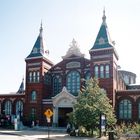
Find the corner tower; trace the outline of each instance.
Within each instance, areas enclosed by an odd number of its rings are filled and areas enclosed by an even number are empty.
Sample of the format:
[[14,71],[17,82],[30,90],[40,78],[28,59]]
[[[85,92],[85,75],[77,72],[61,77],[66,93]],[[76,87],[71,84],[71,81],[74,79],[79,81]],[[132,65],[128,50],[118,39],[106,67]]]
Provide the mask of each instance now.
[[90,54],[91,63],[90,67],[92,75],[97,78],[99,79],[99,84],[101,88],[105,89],[110,100],[112,100],[112,105],[115,106],[115,90],[117,87],[116,81],[117,79],[117,66],[118,56],[116,51],[114,47],[115,43],[111,40],[106,22],[106,20],[105,9],[103,12],[102,23],[97,36],[95,42],[93,46],[90,50],[89,52]]
[[28,122],[28,119],[33,121],[41,119],[43,117],[42,110],[42,99],[46,96],[48,96],[47,93],[46,89],[45,91],[44,77],[45,73],[53,66],[53,63],[48,59],[44,56],[44,46],[43,37],[43,33],[42,22],[39,33],[39,34],[35,43],[30,54],[29,54],[25,60],[26,62],[26,87],[25,102],[26,102],[25,106],[25,110],[24,115],[25,113],[25,118]]

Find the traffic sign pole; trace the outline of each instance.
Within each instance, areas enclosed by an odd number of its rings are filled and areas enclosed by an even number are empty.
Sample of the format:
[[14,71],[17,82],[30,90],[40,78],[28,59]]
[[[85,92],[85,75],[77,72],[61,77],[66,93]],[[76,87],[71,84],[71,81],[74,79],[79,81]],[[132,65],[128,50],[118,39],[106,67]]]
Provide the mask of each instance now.
[[53,112],[49,109],[47,109],[44,113],[44,114],[46,117],[47,122],[48,126],[48,138],[49,140],[50,131],[49,133],[50,129],[49,131],[49,125],[51,121],[51,117],[53,114]]
[[[50,136],[49,129],[49,124],[48,119],[47,117],[48,129],[48,140],[49,138],[49,134]],[[50,119],[50,118],[49,117],[49,119]]]

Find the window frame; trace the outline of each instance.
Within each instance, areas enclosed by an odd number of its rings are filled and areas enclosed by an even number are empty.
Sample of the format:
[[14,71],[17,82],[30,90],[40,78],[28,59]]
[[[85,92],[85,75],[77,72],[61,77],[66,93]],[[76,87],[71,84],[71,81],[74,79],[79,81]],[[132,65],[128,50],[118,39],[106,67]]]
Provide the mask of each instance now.
[[77,95],[80,90],[81,83],[80,79],[81,79],[80,73],[78,71],[74,70],[71,71],[70,70],[67,74],[66,79],[66,85],[67,89],[71,94],[76,95]]
[[99,78],[99,67],[100,66],[96,65],[94,67],[94,76],[97,78]]
[[123,119],[127,120],[132,119],[132,102],[131,101],[127,99],[124,99],[120,101],[119,104],[119,119]]

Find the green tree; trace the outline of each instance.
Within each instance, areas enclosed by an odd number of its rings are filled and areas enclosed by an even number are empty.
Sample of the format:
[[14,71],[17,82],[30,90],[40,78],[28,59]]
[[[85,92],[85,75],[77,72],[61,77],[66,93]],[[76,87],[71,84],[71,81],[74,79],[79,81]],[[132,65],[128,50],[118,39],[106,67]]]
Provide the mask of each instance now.
[[94,78],[94,79],[91,78],[90,80],[86,81],[85,85],[87,86],[83,87],[78,96],[77,101],[74,106],[74,110],[72,114],[71,115],[72,120],[73,118],[73,122],[79,126],[82,126],[86,128],[86,130],[92,132],[92,135],[95,128],[99,127],[100,117],[101,114],[104,114],[106,117],[106,123],[110,126],[115,124],[116,122],[116,121],[113,108],[111,104],[109,103],[111,102],[107,96],[105,91],[99,87],[98,82],[98,80]]

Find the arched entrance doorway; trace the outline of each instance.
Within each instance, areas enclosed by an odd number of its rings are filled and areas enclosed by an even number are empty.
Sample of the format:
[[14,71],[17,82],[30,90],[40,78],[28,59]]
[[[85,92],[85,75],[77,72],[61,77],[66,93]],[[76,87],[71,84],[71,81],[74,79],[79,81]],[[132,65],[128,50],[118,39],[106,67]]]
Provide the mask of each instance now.
[[54,106],[53,111],[54,115],[53,113],[53,124],[59,127],[66,127],[66,126],[68,122],[68,113],[72,112],[73,110],[73,105],[75,101],[76,103],[76,97],[69,93],[68,92],[66,88],[64,87],[63,86],[62,92],[61,92],[54,97],[52,97],[53,105]]

